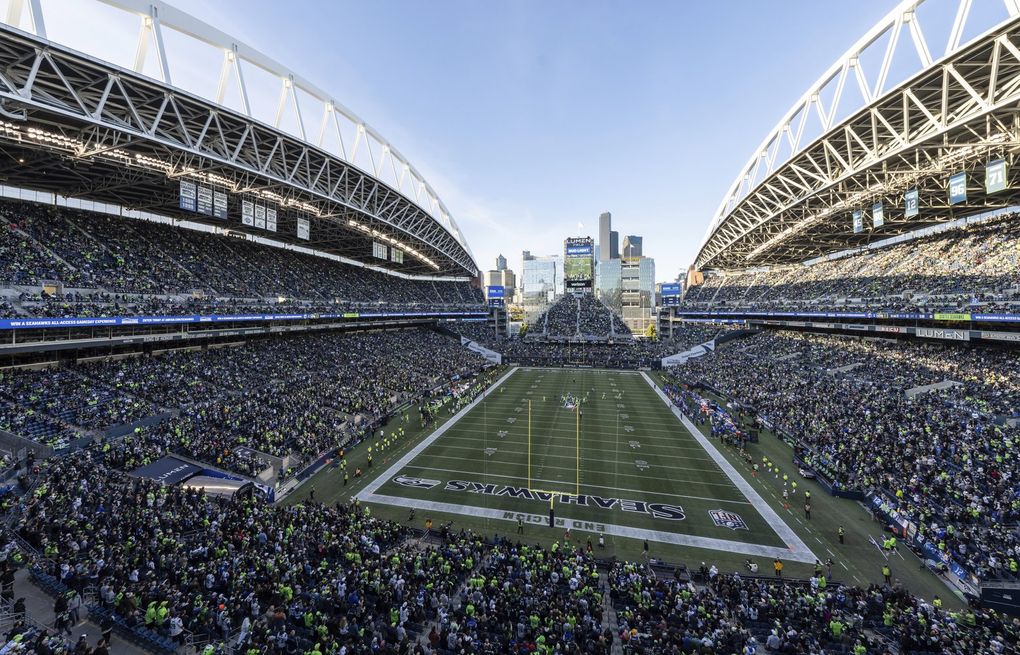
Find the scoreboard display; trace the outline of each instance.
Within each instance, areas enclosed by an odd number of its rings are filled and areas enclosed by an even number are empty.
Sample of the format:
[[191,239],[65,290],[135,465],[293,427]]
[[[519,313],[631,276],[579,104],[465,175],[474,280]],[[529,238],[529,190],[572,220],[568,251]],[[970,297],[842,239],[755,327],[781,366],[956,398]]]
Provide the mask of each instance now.
[[489,307],[505,307],[505,286],[497,286],[491,285],[487,286],[486,295]]
[[660,286],[660,290],[662,305],[664,307],[674,307],[679,305],[680,295],[680,283],[673,283],[665,284],[665,283]]
[[565,288],[569,290],[593,289],[594,277],[594,241],[589,237],[583,238],[570,238],[565,241],[564,250],[564,274]]

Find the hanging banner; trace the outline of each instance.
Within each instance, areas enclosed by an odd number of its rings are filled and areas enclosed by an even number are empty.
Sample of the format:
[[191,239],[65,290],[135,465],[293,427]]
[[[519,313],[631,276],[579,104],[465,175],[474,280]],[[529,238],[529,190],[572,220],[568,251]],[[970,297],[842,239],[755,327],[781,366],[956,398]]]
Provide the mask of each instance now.
[[1006,190],[1007,186],[1007,166],[1004,160],[1000,159],[989,162],[986,166],[985,173],[985,184],[986,194],[992,194]]
[[952,205],[963,203],[967,200],[966,173],[962,171],[953,175],[949,179],[949,204]]
[[882,202],[878,202],[873,205],[872,209],[873,227],[878,228],[884,225],[884,210]]
[[242,200],[242,223],[247,226],[254,226],[254,205],[252,201],[248,200]]
[[225,220],[228,216],[228,207],[227,194],[221,191],[215,190],[213,196],[213,216],[216,218]]
[[181,179],[179,191],[179,208],[190,211],[196,211],[196,201],[197,189],[195,183]]
[[197,187],[197,211],[200,213],[211,216],[213,212],[213,193],[211,188],[201,185]]
[[915,187],[915,189],[908,190],[904,197],[905,202],[904,211],[904,216],[908,218],[917,216],[919,212],[919,200],[918,191]]

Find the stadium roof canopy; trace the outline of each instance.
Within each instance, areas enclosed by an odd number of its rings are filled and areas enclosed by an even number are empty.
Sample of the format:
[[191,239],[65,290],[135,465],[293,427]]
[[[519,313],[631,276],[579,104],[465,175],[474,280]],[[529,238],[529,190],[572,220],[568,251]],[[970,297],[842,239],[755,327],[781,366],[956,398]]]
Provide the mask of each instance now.
[[[477,265],[460,229],[433,188],[397,149],[333,96],[247,44],[158,0],[73,0],[83,15],[104,17],[99,31],[84,26],[55,42],[56,35],[46,27],[66,20],[66,4],[44,0],[8,0],[6,14],[0,18],[0,183],[195,220],[340,255],[410,274],[457,276],[476,275]],[[182,179],[227,193],[229,218],[225,221],[179,209]],[[240,216],[244,199],[278,210],[278,229],[274,234],[241,223]],[[83,48],[120,38],[130,43],[135,55],[120,63]],[[403,264],[372,258],[373,241],[404,251]],[[309,239],[298,239],[298,218],[310,220]],[[214,82],[204,87],[190,78],[211,73]]]
[[[1016,0],[905,0],[855,43],[810,86],[761,142],[728,190],[710,224],[695,261],[695,269],[733,269],[794,263],[968,215],[1020,204],[1020,180],[1013,174],[1020,140],[1020,4]],[[1006,163],[1006,189],[990,193],[986,186],[986,167],[1001,159]],[[966,200],[960,201],[959,177],[950,203],[949,178],[965,171]],[[916,189],[916,214],[905,206]]]

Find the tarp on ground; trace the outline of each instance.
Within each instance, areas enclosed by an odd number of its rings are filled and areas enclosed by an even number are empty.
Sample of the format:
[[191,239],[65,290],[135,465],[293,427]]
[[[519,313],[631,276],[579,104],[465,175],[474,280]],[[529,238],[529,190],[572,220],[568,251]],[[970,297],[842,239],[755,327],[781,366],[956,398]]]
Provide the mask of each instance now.
[[201,467],[171,456],[167,456],[147,465],[131,471],[133,475],[157,481],[163,484],[170,485],[179,483],[201,472]]

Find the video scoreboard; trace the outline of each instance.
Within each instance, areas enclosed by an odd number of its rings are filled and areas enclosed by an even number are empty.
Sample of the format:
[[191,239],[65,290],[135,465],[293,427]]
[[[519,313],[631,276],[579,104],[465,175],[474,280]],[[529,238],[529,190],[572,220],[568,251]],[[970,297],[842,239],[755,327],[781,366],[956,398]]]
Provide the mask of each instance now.
[[660,287],[660,291],[662,307],[674,307],[679,305],[681,290],[679,283],[663,283]]
[[565,289],[569,291],[593,291],[594,285],[594,240],[589,237],[567,238],[564,243],[564,277]]

